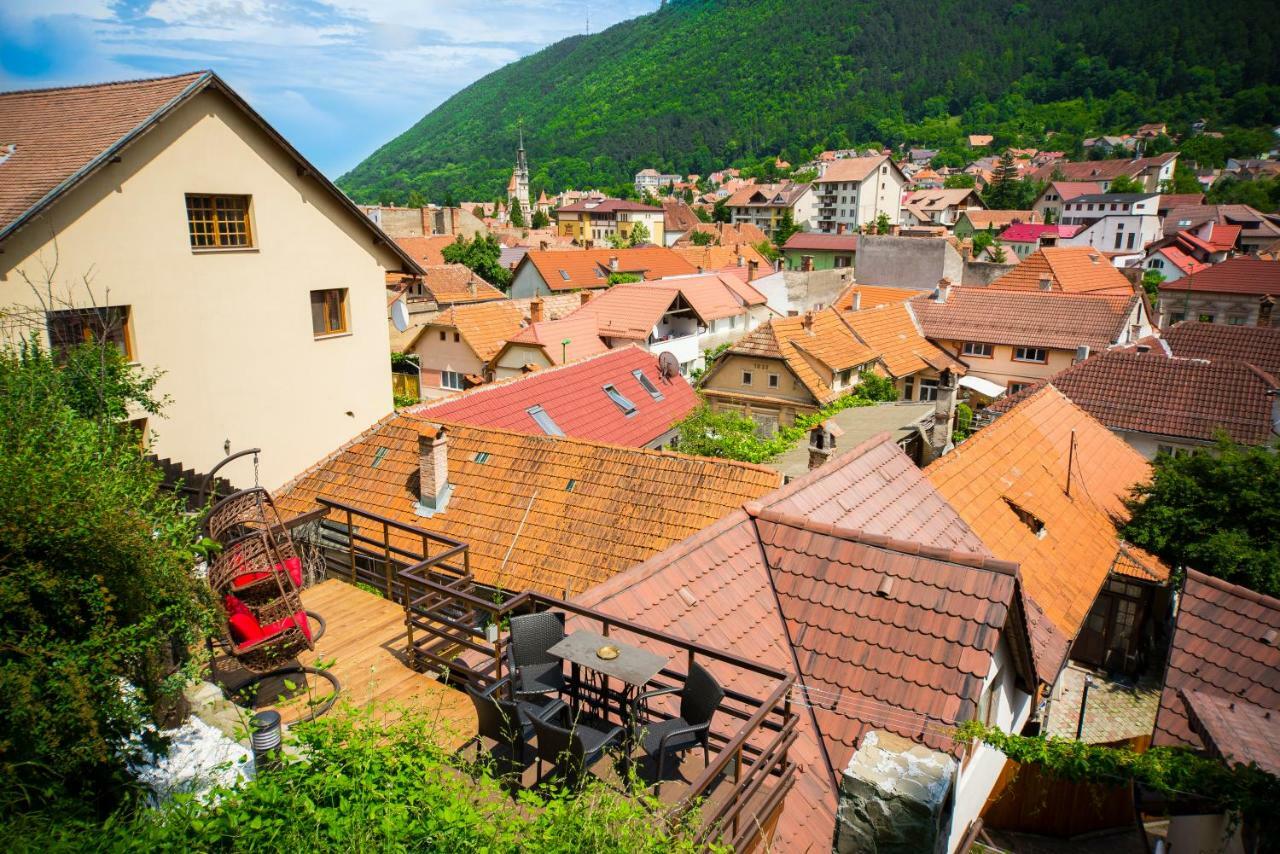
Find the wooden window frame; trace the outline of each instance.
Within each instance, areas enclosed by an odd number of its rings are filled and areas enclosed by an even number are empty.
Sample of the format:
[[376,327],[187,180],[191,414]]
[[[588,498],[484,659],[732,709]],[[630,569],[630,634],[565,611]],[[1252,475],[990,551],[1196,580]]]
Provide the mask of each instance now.
[[[127,362],[135,362],[132,329],[132,313],[130,305],[119,305],[69,309],[59,309],[46,312],[46,326],[50,347],[56,358],[64,358],[68,349],[77,344],[109,341],[119,346]],[[54,322],[65,319],[78,325],[78,341],[71,341],[64,336],[54,334]],[[120,326],[120,341],[112,341],[106,334],[118,318]]]
[[[255,231],[252,220],[252,196],[247,194],[186,193],[185,198],[189,243],[193,252],[240,250],[256,249]],[[234,209],[242,210],[242,216],[233,217],[228,214]],[[204,214],[199,218],[194,217],[196,213]],[[211,242],[202,243],[197,240],[207,240]],[[197,223],[201,224],[202,228],[197,229]],[[231,227],[223,228],[224,223]]]
[[[350,334],[349,299],[349,288],[344,288],[313,289],[310,293],[310,304],[313,310],[312,321],[314,339],[320,339]],[[332,295],[337,295],[339,313],[341,318],[341,326],[337,327],[330,325],[331,313],[330,300]],[[323,329],[317,329],[314,311],[317,294],[321,295],[323,306],[321,313]]]

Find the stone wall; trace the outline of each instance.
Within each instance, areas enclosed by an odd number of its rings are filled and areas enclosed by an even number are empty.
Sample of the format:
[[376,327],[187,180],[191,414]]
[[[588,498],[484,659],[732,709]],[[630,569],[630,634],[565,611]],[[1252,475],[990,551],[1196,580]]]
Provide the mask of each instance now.
[[959,253],[946,238],[860,235],[856,261],[856,278],[859,283],[865,284],[924,290],[932,290],[943,276],[959,283],[963,281],[964,261]]

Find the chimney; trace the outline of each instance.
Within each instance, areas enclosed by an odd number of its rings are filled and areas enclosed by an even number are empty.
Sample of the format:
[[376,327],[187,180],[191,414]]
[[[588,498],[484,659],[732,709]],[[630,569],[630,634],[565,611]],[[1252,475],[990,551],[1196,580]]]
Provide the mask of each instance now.
[[592,292],[588,290],[584,290],[579,293],[580,301],[580,305],[585,305],[592,297]]
[[952,434],[954,426],[957,398],[957,387],[954,373],[949,369],[945,369],[940,374],[935,405],[934,420],[930,432],[930,442],[936,455],[940,457],[952,446]]
[[448,478],[447,435],[445,427],[428,424],[423,427],[428,432],[419,434],[418,446],[419,452],[419,500],[414,508],[417,515],[429,517],[445,509],[451,496],[452,488]]
[[740,251],[737,255],[736,266],[740,267],[744,266],[745,261],[745,257]]
[[835,434],[827,430],[825,422],[814,426],[809,433],[809,444],[808,448],[809,456],[808,469],[812,470],[826,463],[833,455],[835,451]]
[[539,246],[540,250],[544,251],[548,251],[549,244],[547,240],[539,240]]
[[811,309],[803,314],[802,326],[807,331],[812,331],[813,319],[813,313]]
[[939,282],[936,289],[936,300],[940,303],[946,303],[948,299],[950,290],[952,286],[952,282],[948,277],[943,277]]
[[544,315],[543,311],[544,307],[543,302],[540,298],[535,298],[530,303],[530,321],[532,325],[543,321]]
[[609,259],[609,267],[612,272],[617,272],[619,267],[619,260],[617,256],[611,256]]
[[[1079,345],[1076,349],[1074,361],[1073,363],[1079,363],[1089,358],[1090,352],[1090,347],[1087,345]],[[1139,349],[1140,353],[1142,351],[1140,347]]]
[[1046,275],[1047,276],[1041,276],[1039,280],[1039,289],[1042,291],[1052,291],[1052,278]]
[[754,280],[758,273],[758,261],[751,259],[748,264],[748,272],[747,281],[750,282]]
[[854,312],[860,311],[861,299],[861,291],[855,291],[852,301],[851,310]]

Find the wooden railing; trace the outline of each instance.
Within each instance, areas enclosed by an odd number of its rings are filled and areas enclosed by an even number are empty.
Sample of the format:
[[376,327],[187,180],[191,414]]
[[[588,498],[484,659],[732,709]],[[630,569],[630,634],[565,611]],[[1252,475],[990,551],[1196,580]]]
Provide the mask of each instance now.
[[[341,502],[319,498],[322,509],[320,544],[328,575],[372,588],[405,607],[407,657],[414,668],[439,670],[450,679],[487,684],[506,675],[507,622],[512,615],[553,609],[565,613],[570,627],[589,628],[605,636],[624,635],[646,649],[670,656],[670,663],[646,689],[680,687],[694,662],[738,668],[765,687],[757,697],[729,688],[716,714],[722,725],[714,726],[709,738],[715,754],[672,809],[675,816],[701,806],[698,843],[729,842],[738,851],[753,847],[776,813],[794,781],[796,768],[787,755],[796,737],[797,718],[789,699],[794,677],[787,672],[646,627],[575,603],[530,591],[511,593],[481,586],[473,578],[466,544]],[[598,689],[583,689],[579,698],[621,718],[624,707],[620,697],[602,695]],[[650,715],[664,720],[673,716],[660,708],[651,708]]]

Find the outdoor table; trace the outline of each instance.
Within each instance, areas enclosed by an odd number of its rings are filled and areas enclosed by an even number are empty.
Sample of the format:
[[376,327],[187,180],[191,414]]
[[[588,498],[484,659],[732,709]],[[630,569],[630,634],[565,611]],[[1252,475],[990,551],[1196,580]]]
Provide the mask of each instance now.
[[[630,739],[632,724],[628,712],[631,694],[650,682],[667,664],[669,659],[644,649],[628,645],[592,631],[580,630],[572,633],[550,648],[549,652],[571,663],[575,691],[572,699],[576,716],[578,708],[579,668],[585,667],[605,677],[602,694],[606,719],[609,705],[607,679],[618,679],[624,686],[619,708],[619,720],[625,724]],[[614,646],[619,652],[615,659],[602,659],[596,651],[606,645]]]

